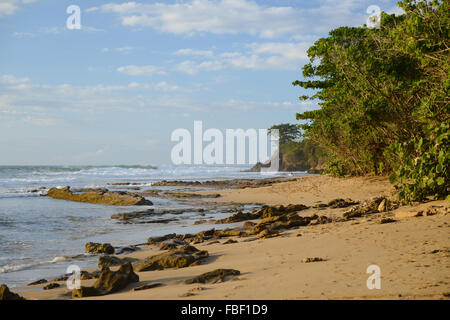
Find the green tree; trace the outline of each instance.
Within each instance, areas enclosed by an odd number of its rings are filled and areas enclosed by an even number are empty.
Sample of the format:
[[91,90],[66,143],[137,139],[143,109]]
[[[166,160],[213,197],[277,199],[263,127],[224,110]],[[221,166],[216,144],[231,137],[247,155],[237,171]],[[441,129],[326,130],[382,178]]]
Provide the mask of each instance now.
[[406,202],[431,196],[438,198],[446,197],[449,190],[449,96],[449,14],[449,1],[420,1],[404,0],[398,3],[406,13],[400,16],[382,14],[381,29],[343,27],[331,31],[329,37],[317,40],[308,51],[310,62],[303,67],[304,81],[296,81],[292,84],[315,91],[311,96],[303,96],[299,99],[318,99],[321,109],[297,114],[297,119],[306,121],[301,127],[305,136],[326,149],[329,157],[327,168],[328,172],[336,175],[373,173],[378,174],[391,173],[391,181],[401,187],[400,195]]
[[283,145],[289,142],[298,140],[300,135],[300,130],[297,125],[293,124],[283,123],[285,124],[274,125],[268,129],[268,133],[270,134],[274,132],[273,130],[279,130],[279,141],[280,145]]

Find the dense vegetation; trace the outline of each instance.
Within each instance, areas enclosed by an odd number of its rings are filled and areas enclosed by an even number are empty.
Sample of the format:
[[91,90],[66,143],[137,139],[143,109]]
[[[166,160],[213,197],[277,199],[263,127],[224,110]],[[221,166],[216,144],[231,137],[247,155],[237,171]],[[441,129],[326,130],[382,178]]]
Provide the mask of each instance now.
[[449,171],[449,130],[450,126],[449,113],[449,1],[404,0],[398,3],[406,13],[398,16],[383,13],[380,27],[372,29],[365,27],[341,27],[330,32],[329,37],[320,39],[307,51],[311,61],[302,68],[305,81],[294,81],[294,85],[313,90],[312,95],[299,98],[319,100],[320,109],[297,114],[297,120],[305,120],[301,127],[303,136],[325,149],[328,156],[325,172],[339,176],[350,174],[390,174],[390,181],[400,187],[400,197],[405,201],[422,200],[428,197],[437,198],[448,198],[450,186]]
[[284,124],[274,125],[268,129],[268,133],[271,134],[274,129],[278,130],[279,138],[280,171],[310,171],[314,172],[320,169],[324,162],[326,156],[323,149],[309,139],[300,137],[301,132],[298,125],[294,124],[282,123]]

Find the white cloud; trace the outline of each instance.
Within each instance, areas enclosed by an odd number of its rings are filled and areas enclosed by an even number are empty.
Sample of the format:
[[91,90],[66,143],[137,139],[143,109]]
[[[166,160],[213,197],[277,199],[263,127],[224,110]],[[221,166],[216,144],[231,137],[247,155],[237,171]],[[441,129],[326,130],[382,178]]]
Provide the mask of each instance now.
[[9,85],[14,85],[26,83],[30,81],[30,79],[26,77],[20,78],[16,77],[12,75],[4,75],[0,76],[0,84]]
[[51,125],[57,123],[48,115],[56,112],[75,113],[80,112],[84,113],[89,112],[116,110],[136,111],[145,109],[164,110],[168,108],[178,108],[192,107],[187,103],[183,103],[183,99],[175,97],[173,93],[180,93],[180,96],[193,90],[165,82],[145,83],[132,82],[125,85],[111,85],[77,86],[68,84],[50,85],[33,83],[29,78],[17,77],[10,75],[0,75],[0,114],[38,125]]
[[[66,84],[55,85],[35,84],[30,79],[10,76],[0,76],[0,113],[3,119],[9,118],[26,122],[33,125],[46,126],[56,125],[75,114],[81,114],[86,115],[117,110],[131,112],[150,110],[160,112],[177,112],[180,116],[188,110],[193,111],[210,112],[216,110],[235,110],[239,111],[256,110],[262,110],[269,111],[285,109],[299,110],[298,102],[280,101],[250,101],[234,99],[219,101],[200,102],[193,100],[191,95],[187,95],[188,89],[163,82],[159,82],[151,84],[132,82],[127,85],[113,85],[77,86]],[[310,107],[309,103],[304,107]]]
[[188,48],[184,48],[186,49],[180,49],[173,53],[176,55],[187,55],[205,57],[209,57],[213,56],[213,51],[209,50],[196,50]]
[[159,67],[150,65],[145,66],[127,65],[129,66],[124,66],[117,68],[117,72],[124,73],[128,75],[135,76],[142,76],[159,75],[163,75],[168,74],[164,71],[160,69],[162,68]]
[[14,14],[15,13],[19,10],[19,6],[22,4],[26,4],[35,2],[38,0],[0,0],[0,17]]
[[181,72],[192,75],[200,71],[217,71],[225,68],[225,64],[221,61],[217,60],[212,60],[214,61],[206,61],[198,63],[199,62],[189,61],[184,61],[176,65],[175,69],[180,72]]
[[[224,52],[207,57],[210,59],[199,62],[188,60],[178,63],[175,68],[177,71],[192,75],[202,71],[216,71],[228,68],[259,70],[298,70],[307,59],[306,51],[309,47],[311,43],[303,42],[267,42],[263,43],[251,43],[246,46],[246,51],[242,52],[236,51],[228,52]],[[187,53],[191,49],[182,49]]]
[[164,32],[176,34],[193,35],[199,33],[226,34],[233,34],[244,33],[265,38],[273,38],[281,36],[308,33],[326,32],[332,27],[347,25],[363,24],[366,18],[365,11],[361,9],[365,4],[357,0],[326,0],[319,2],[319,7],[306,8],[302,9],[288,6],[271,6],[259,4],[255,1],[243,0],[192,0],[173,4],[161,3],[148,4],[133,2],[128,2],[121,4],[110,3],[99,7],[101,12],[109,12],[118,14],[124,26],[137,27],[149,27]]
[[17,5],[8,1],[9,2],[5,2],[4,1],[0,2],[0,16],[11,15],[15,13],[18,9]]
[[130,46],[123,46],[125,47],[120,47],[115,49],[116,51],[124,53],[129,53],[134,50],[134,47]]
[[[56,27],[43,27],[39,28],[36,32],[14,32],[13,31],[12,36],[16,38],[33,38],[39,35],[58,35],[68,31],[73,32],[64,27],[58,26],[54,26]],[[104,32],[104,30],[98,28],[87,26],[82,25],[80,31],[86,32],[89,33],[100,32]]]
[[88,8],[84,11],[88,12],[92,12],[97,11],[100,9],[97,7],[90,7],[92,8]]

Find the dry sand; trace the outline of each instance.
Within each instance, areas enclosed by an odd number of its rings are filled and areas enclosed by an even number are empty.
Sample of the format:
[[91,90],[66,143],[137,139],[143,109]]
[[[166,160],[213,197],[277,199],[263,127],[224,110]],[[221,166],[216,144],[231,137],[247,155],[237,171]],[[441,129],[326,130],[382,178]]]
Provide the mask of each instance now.
[[[351,221],[303,227],[283,232],[280,237],[245,242],[245,238],[234,238],[239,243],[221,244],[228,239],[222,239],[220,244],[210,244],[205,243],[194,245],[199,249],[209,251],[210,256],[202,265],[185,268],[143,272],[138,273],[140,281],[115,294],[88,299],[448,299],[450,292],[450,240],[448,231],[450,216],[445,214],[397,219],[394,223],[380,224],[380,219],[385,216],[395,217],[395,212],[421,210],[434,206],[450,207],[447,201],[435,201],[417,206],[400,208],[392,212],[374,214]],[[336,179],[322,176],[303,177],[296,181],[276,184],[268,187],[218,191],[224,196],[213,201],[278,204],[301,203],[311,206],[319,201],[324,203],[335,198],[350,198],[354,200],[362,200],[381,195],[389,196],[393,190],[385,178],[364,178]],[[242,275],[221,283],[196,285],[182,283],[186,279],[218,268],[228,268],[240,270]],[[43,285],[28,287],[20,294],[29,299],[70,299],[70,292],[64,287],[45,291],[37,289]],[[366,272],[368,265],[378,265],[381,270],[381,289],[368,289],[366,283],[369,276]],[[339,217],[346,209],[330,209],[320,210],[311,208],[300,213],[307,216],[315,213]],[[150,247],[127,256],[142,258],[162,252],[155,247]],[[160,281],[164,286],[141,291],[131,291],[133,287]],[[319,257],[325,260],[320,262],[302,263],[302,258]],[[95,280],[82,281],[83,286],[91,285]]]

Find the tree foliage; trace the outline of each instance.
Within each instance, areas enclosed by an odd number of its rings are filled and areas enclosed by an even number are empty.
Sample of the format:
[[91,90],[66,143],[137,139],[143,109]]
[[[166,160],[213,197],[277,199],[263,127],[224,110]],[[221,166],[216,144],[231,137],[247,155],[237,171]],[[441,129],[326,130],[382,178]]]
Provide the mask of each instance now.
[[300,130],[297,125],[293,124],[285,123],[284,124],[274,125],[269,128],[268,131],[269,134],[273,133],[275,129],[278,130],[279,136],[279,141],[280,145],[283,145],[289,142],[299,140]]
[[303,96],[299,99],[319,99],[320,109],[297,114],[297,119],[306,121],[301,127],[304,131],[304,135],[327,150],[329,159],[326,170],[333,175],[358,174],[390,174],[391,182],[401,187],[400,197],[406,201],[421,200],[427,197],[441,198],[446,197],[450,188],[449,181],[449,84],[449,1],[404,0],[398,3],[406,13],[398,16],[383,13],[380,28],[372,29],[365,27],[341,27],[330,32],[329,37],[320,39],[308,50],[310,62],[303,67],[304,81],[294,81],[294,85],[315,90],[311,96]]

